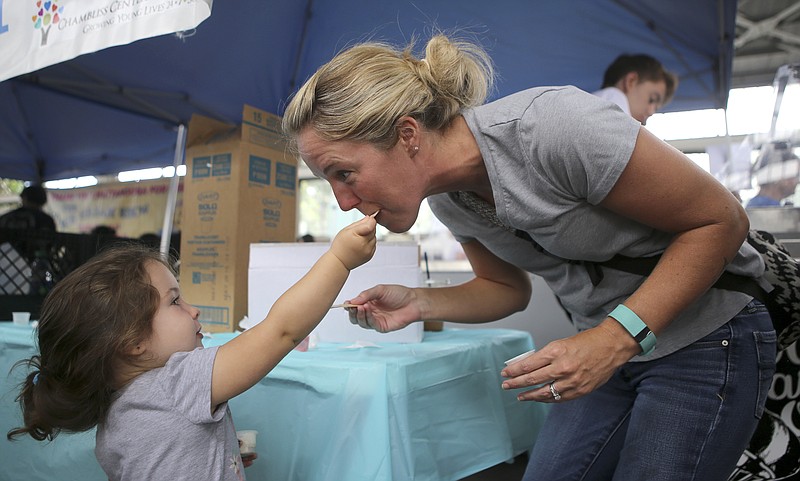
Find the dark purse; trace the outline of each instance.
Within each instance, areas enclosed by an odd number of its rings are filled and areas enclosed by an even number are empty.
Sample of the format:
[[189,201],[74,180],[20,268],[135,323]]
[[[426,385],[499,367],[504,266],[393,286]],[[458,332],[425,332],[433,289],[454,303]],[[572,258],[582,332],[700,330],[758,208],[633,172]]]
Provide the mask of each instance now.
[[778,335],[778,350],[784,349],[800,338],[800,267],[795,259],[788,251],[771,233],[761,230],[750,230],[746,241],[759,252],[764,260],[766,268],[764,276],[773,287],[772,291],[766,294],[765,304],[769,311],[776,331]]

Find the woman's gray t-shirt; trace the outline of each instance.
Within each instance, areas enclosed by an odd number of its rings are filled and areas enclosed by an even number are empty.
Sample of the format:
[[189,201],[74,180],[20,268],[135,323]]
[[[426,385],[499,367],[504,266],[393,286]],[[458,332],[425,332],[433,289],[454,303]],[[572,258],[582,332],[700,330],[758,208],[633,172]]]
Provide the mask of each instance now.
[[[462,113],[480,148],[491,184],[498,218],[505,225],[526,232],[552,256],[538,252],[531,243],[498,226],[454,201],[448,193],[427,198],[433,212],[451,231],[459,242],[478,241],[501,259],[542,277],[571,314],[573,322],[580,331],[595,326],[641,285],[643,277],[603,267],[603,281],[594,286],[584,266],[567,262],[562,259],[602,262],[619,253],[633,258],[660,254],[669,243],[672,236],[612,212],[598,205],[611,190],[629,161],[641,125],[613,104],[573,87],[534,87]],[[752,298],[746,294],[711,288],[704,296],[691,305],[659,335],[656,349],[646,360],[664,356],[708,334],[737,314]],[[760,277],[765,267],[759,254],[746,243],[728,267],[730,272]]]

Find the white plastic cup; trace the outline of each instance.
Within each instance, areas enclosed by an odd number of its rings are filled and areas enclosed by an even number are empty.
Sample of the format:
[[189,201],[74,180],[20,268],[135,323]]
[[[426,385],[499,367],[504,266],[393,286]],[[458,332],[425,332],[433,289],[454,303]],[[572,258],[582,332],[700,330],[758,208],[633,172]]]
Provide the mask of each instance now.
[[28,326],[30,319],[30,312],[13,312],[12,314],[13,320],[13,324],[21,326]]
[[240,430],[236,432],[238,439],[240,443],[240,454],[242,455],[251,454],[255,453],[256,443],[256,438],[259,431],[253,430]]

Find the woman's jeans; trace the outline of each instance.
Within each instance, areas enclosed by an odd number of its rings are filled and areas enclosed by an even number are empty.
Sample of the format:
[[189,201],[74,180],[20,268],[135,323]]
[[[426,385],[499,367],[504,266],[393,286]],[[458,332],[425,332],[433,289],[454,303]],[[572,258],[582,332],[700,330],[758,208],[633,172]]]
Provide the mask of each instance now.
[[663,358],[645,362],[630,362],[621,367],[604,386],[581,398],[553,405],[544,426],[539,433],[523,481],[589,480],[640,481],[702,481],[727,480],[748,443],[762,413],[775,368],[776,338],[768,312],[761,303],[753,301],[729,322],[699,341]]

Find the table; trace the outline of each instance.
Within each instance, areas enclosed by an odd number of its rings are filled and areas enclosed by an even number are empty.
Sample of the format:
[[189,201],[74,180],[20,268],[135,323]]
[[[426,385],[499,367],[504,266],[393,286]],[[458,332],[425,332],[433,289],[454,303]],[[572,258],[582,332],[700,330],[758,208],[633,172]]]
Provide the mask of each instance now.
[[[249,480],[339,481],[386,480],[450,481],[462,478],[509,459],[531,448],[547,410],[547,405],[517,402],[514,393],[501,390],[499,373],[505,360],[534,347],[527,332],[503,329],[447,329],[441,332],[426,332],[424,342],[412,344],[392,344],[354,349],[342,344],[323,344],[307,352],[292,351],[272,372],[251,389],[229,402],[237,428],[259,430],[256,463],[245,472]],[[47,480],[52,479],[99,480],[106,480],[93,455],[94,431],[72,435],[61,434],[53,443],[38,443],[27,437],[11,443],[2,439],[0,479]],[[33,329],[0,322],[0,369],[6,374],[13,363],[34,353]],[[21,417],[14,400],[13,386],[22,378],[22,369],[2,378],[0,386],[0,426],[5,434]],[[208,347],[229,341],[235,334],[223,333],[204,340]]]

